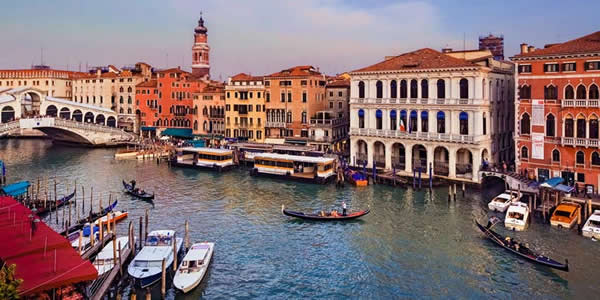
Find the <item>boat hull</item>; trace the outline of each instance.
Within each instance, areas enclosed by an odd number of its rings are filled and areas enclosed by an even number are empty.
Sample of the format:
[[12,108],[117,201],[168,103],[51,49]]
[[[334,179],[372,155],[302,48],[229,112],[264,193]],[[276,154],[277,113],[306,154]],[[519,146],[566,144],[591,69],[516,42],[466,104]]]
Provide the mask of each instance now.
[[308,183],[321,184],[327,184],[333,181],[335,177],[334,175],[327,177],[319,177],[313,178],[296,176],[284,174],[276,174],[270,173],[260,172],[255,169],[251,169],[251,175],[255,176],[268,178],[279,179],[288,181],[292,181]]
[[179,269],[173,279],[173,284],[175,288],[183,292],[183,293],[187,293],[192,290],[196,288],[202,281],[206,275],[211,262],[214,249],[214,243],[207,257],[207,262],[205,266],[200,271],[190,274],[190,273],[182,275],[179,273]]
[[178,162],[176,160],[172,160],[171,163],[172,166],[180,167],[185,168],[189,168],[205,170],[210,170],[219,172],[224,171],[228,171],[232,169],[236,166],[235,164],[221,165],[214,164],[214,165],[195,164]]
[[573,219],[570,223],[558,221],[552,220],[550,221],[551,225],[556,227],[569,229],[573,227],[576,221],[576,219]]
[[341,216],[335,217],[326,216],[324,217],[320,216],[311,214],[305,214],[301,212],[297,212],[284,209],[283,212],[284,215],[303,219],[307,220],[320,221],[343,221],[356,219],[366,215],[370,213],[370,210],[365,210],[358,212],[352,213],[345,216],[339,215]]

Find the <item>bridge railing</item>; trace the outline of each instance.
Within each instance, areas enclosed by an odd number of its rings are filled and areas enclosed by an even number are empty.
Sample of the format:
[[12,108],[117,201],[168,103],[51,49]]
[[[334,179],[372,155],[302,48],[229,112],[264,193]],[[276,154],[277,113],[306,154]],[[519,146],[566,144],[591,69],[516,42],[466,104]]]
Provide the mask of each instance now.
[[118,135],[124,136],[129,139],[132,139],[136,137],[135,135],[131,134],[120,129],[100,124],[92,123],[84,123],[76,121],[68,120],[57,118],[56,117],[54,122],[55,126],[59,126],[78,129],[103,132]]
[[19,128],[19,121],[17,120],[9,122],[0,124],[0,135],[7,133],[15,129]]

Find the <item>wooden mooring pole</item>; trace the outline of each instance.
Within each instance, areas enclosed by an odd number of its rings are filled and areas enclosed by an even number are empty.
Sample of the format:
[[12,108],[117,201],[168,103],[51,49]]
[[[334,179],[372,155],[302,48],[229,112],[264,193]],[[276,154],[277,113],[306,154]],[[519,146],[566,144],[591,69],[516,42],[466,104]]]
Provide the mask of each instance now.
[[148,218],[149,220],[148,213],[148,209],[146,209],[145,212],[145,228],[144,232],[145,236],[144,237],[144,241],[147,238],[148,234]]
[[452,189],[451,185],[448,185],[448,202],[450,202],[452,198]]
[[161,283],[161,294],[163,298],[165,297],[166,293],[166,263],[164,258],[163,257],[162,264]]
[[141,215],[139,218],[139,249],[141,249],[144,242],[143,235],[143,219]]
[[189,249],[189,223],[187,219],[185,222],[185,248],[187,252]]

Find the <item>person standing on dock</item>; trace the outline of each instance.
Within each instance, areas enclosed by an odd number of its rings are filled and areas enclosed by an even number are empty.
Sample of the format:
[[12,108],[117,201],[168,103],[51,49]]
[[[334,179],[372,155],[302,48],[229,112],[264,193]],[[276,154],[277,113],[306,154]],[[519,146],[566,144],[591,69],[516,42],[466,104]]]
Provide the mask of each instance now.
[[342,204],[342,215],[345,216],[347,215],[347,207],[345,201],[343,201]]

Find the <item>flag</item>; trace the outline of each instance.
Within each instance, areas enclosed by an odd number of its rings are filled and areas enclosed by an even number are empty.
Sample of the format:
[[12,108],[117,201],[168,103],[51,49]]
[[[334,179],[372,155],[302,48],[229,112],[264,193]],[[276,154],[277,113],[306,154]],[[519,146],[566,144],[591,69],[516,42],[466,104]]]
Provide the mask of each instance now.
[[406,131],[405,125],[402,119],[400,121],[400,131]]

